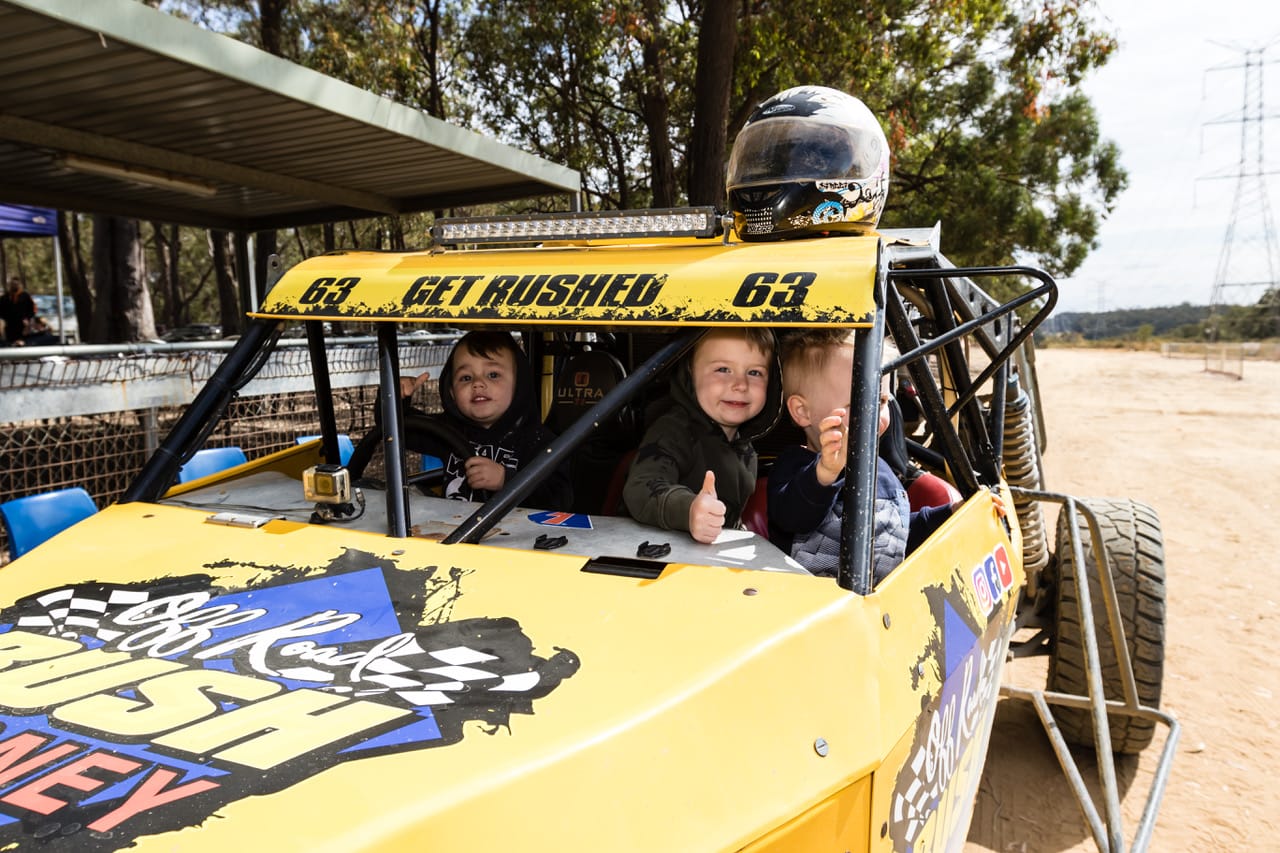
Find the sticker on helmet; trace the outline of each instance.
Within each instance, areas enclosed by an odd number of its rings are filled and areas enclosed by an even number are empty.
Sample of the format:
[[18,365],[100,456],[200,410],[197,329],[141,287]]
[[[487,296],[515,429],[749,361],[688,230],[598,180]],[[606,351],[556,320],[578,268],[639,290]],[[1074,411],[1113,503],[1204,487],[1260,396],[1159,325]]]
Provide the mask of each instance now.
[[825,201],[816,206],[813,213],[812,218],[814,224],[824,224],[843,221],[844,213],[843,207],[840,203],[833,201]]

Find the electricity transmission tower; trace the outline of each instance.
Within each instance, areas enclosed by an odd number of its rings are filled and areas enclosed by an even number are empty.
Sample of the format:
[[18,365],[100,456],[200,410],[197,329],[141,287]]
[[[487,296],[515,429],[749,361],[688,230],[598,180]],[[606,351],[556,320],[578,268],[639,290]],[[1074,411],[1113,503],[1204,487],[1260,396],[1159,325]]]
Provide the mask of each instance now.
[[1267,51],[1273,43],[1253,48],[1228,47],[1241,55],[1240,63],[1213,67],[1209,71],[1243,69],[1244,87],[1239,114],[1211,121],[1205,124],[1240,124],[1239,158],[1233,172],[1213,177],[1236,179],[1231,209],[1216,269],[1210,305],[1210,329],[1214,328],[1216,316],[1227,304],[1256,305],[1264,294],[1273,294],[1274,333],[1280,335],[1280,299],[1274,299],[1279,284],[1280,254],[1276,247],[1276,232],[1268,198],[1266,179],[1269,174],[1265,163],[1264,122],[1276,116],[1265,113],[1264,71]]

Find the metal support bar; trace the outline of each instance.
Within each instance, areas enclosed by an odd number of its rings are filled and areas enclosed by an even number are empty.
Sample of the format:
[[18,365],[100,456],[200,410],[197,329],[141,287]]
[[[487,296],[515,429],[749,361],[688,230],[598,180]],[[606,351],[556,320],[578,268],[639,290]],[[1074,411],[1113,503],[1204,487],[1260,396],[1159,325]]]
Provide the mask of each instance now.
[[875,298],[878,305],[871,328],[855,333],[849,418],[843,486],[841,490],[842,516],[838,585],[859,595],[869,595],[873,588],[872,555],[875,506],[876,451],[878,434],[882,347],[884,335],[886,279],[883,273],[877,278]]
[[908,348],[913,360],[905,361],[903,357],[894,360],[883,368],[887,372],[905,364],[920,396],[922,407],[937,439],[941,443],[943,455],[949,463],[950,471],[960,492],[966,499],[976,492],[979,486],[970,457],[947,413],[945,402],[929,368],[922,356],[933,350],[936,340],[922,346],[909,320],[900,295],[895,290],[890,292],[887,302],[887,322],[899,349]]
[[322,434],[322,455],[326,462],[337,465],[340,461],[340,452],[338,446],[336,420],[322,322],[313,320],[304,322],[312,366],[312,370],[317,404],[317,414]]
[[991,358],[991,364],[972,382],[970,391],[960,396],[952,407],[950,414],[965,405],[994,372],[999,364],[1009,359],[1047,317],[1056,304],[1058,293],[1056,282],[1043,271],[1028,267],[927,269],[926,270],[904,269],[889,271],[891,280],[919,278],[943,279],[954,276],[975,276],[1026,275],[1039,280],[1044,284],[1001,305],[987,314],[960,324],[949,331],[932,339],[920,348],[904,354],[886,367],[892,369],[937,349],[953,340],[966,336],[1006,314],[1043,296],[1047,300],[1006,346]]
[[[1130,851],[1146,851],[1167,783],[1181,728],[1174,715],[1140,704],[1120,612],[1119,602],[1100,530],[1094,513],[1069,495],[1010,486],[1014,496],[1062,504],[1068,514],[1067,528],[1075,564],[1083,573],[1076,582],[1089,693],[1087,697],[1013,687],[1002,687],[1002,695],[1033,703],[1100,852],[1121,853],[1124,849],[1119,789],[1115,772],[1115,759],[1111,749],[1109,714],[1154,720],[1170,727]],[[1105,825],[1080,775],[1078,767],[1048,707],[1051,703],[1091,711],[1095,747],[1105,815]],[[1078,528],[1078,513],[1084,515],[1098,566],[1098,576],[1125,698],[1122,702],[1106,699],[1102,680],[1102,672],[1088,578]]]
[[408,499],[405,489],[402,401],[400,392],[398,346],[395,323],[383,323],[378,328],[378,352],[380,383],[379,401],[382,429],[383,455],[386,483],[386,507],[390,537],[406,538],[409,532]]
[[993,393],[990,400],[987,426],[994,458],[997,465],[1003,467],[1004,449],[1004,425],[1007,403],[1006,396],[1008,387],[1009,367],[1008,361],[999,362],[999,368],[994,375]]

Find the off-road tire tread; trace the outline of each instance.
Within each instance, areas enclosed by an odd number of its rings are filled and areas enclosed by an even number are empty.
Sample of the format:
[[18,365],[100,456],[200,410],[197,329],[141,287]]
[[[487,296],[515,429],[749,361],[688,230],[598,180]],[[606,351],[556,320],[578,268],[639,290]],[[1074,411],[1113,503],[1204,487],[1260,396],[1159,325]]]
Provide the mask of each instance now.
[[[1095,512],[1112,569],[1140,703],[1154,708],[1159,706],[1163,675],[1166,588],[1162,532],[1156,510],[1143,503],[1126,499],[1088,499],[1081,501]],[[1050,691],[1088,696],[1088,684],[1084,667],[1085,656],[1078,610],[1077,575],[1066,530],[1066,508],[1059,515],[1057,534],[1058,568],[1056,627],[1047,682]],[[1082,514],[1078,514],[1102,666],[1106,698],[1123,701],[1123,686],[1111,639],[1087,525]],[[1111,714],[1110,731],[1113,752],[1125,754],[1139,754],[1153,739],[1156,721]],[[1091,747],[1095,743],[1089,711],[1054,706],[1055,719],[1068,743]]]

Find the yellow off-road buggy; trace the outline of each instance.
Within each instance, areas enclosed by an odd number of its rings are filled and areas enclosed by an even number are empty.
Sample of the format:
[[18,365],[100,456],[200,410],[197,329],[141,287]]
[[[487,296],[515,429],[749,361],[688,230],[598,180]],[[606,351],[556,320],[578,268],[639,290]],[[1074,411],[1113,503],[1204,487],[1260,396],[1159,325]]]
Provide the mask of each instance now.
[[[964,843],[1008,655],[1051,653],[1050,693],[1025,691],[1049,721],[1053,703],[1067,740],[1125,752],[1145,748],[1160,720],[1173,727],[1135,847],[1148,839],[1177,727],[1158,710],[1163,638],[1163,570],[1159,524],[1150,508],[1130,501],[1080,502],[1044,491],[1038,474],[1042,442],[1030,334],[1055,302],[1055,284],[1036,269],[953,269],[938,251],[936,231],[749,244],[736,241],[712,209],[439,222],[430,252],[328,254],[280,271],[246,333],[119,502],[44,544],[0,572],[0,838],[76,849],[301,850],[795,851],[956,850]],[[837,579],[810,576],[759,532],[735,529],[710,546],[612,514],[611,490],[673,363],[709,328],[747,325],[857,329],[841,563]],[[544,409],[560,435],[485,505],[441,499],[406,447],[397,340],[418,325],[427,330],[491,327],[516,332],[545,382]],[[289,320],[307,329],[322,438],[177,486],[178,468],[201,447],[236,391],[259,369]],[[937,532],[874,588],[870,563],[880,375],[908,379],[919,397],[906,442],[915,463],[948,483],[964,502]],[[371,321],[378,328],[380,473],[356,478],[344,467],[326,360],[325,331]],[[572,506],[533,509],[523,501],[545,476],[567,467],[579,489]],[[1113,775],[1104,816],[1081,798],[1098,844],[1122,845]],[[979,284],[991,275],[1022,276],[1026,294],[1000,305]],[[1062,502],[1054,555],[1039,507]],[[902,355],[882,364],[886,333]],[[993,511],[993,491],[1002,493],[1008,519]]]

